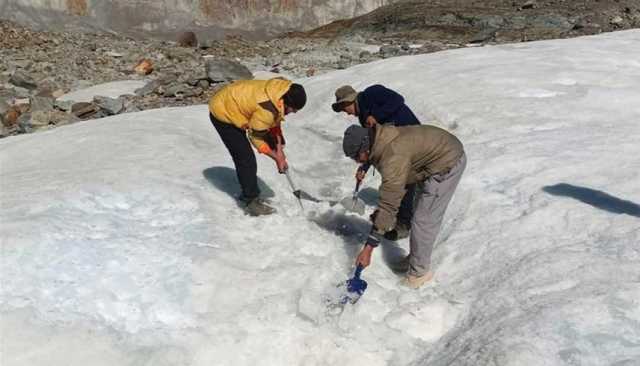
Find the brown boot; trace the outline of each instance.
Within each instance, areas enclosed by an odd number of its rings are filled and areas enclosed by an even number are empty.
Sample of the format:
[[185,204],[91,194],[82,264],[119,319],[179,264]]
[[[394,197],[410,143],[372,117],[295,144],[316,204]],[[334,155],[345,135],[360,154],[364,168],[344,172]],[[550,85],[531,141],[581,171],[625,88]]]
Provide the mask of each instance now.
[[246,213],[252,216],[258,216],[269,215],[277,211],[276,209],[266,204],[265,201],[260,198],[255,198],[247,202],[245,209]]
[[418,289],[426,283],[432,280],[434,275],[433,271],[429,271],[423,275],[419,276],[412,275],[408,274],[403,281],[403,285],[413,289]]

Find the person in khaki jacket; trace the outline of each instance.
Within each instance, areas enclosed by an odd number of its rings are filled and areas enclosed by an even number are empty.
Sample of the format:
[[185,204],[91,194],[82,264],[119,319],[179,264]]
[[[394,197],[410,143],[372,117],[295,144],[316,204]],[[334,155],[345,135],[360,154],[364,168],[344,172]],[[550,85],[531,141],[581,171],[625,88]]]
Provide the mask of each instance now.
[[431,254],[447,207],[466,167],[466,158],[462,144],[454,135],[440,128],[429,125],[398,127],[387,125],[377,125],[369,129],[353,125],[345,131],[343,142],[344,154],[360,163],[370,163],[380,172],[382,181],[379,191],[380,196],[377,208],[371,216],[373,224],[365,245],[357,257],[356,264],[366,267],[370,264],[373,249],[378,246],[385,233],[394,228],[397,212],[408,184],[417,183],[416,202],[414,206],[414,214],[411,222],[410,253],[405,259],[395,264],[393,269],[407,274],[403,283],[412,288],[418,288],[432,279]]
[[240,200],[246,204],[246,212],[254,216],[271,214],[276,211],[259,197],[260,193],[257,182],[257,167],[255,155],[252,150],[250,144],[261,153],[273,159],[279,172],[284,173],[288,167],[283,149],[285,142],[281,128],[284,116],[302,109],[306,103],[306,92],[302,86],[285,79],[278,78],[269,80],[247,80],[237,81],[222,88],[209,101],[209,116],[212,123],[232,157],[242,192]]

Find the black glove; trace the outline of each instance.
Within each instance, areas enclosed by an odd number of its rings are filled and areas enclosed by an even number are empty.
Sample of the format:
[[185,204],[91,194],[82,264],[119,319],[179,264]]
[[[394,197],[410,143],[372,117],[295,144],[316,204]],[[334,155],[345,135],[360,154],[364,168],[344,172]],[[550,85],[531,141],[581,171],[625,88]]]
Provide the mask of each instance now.
[[375,227],[374,226],[368,236],[365,244],[370,246],[374,248],[378,246],[382,238],[382,236],[375,231]]

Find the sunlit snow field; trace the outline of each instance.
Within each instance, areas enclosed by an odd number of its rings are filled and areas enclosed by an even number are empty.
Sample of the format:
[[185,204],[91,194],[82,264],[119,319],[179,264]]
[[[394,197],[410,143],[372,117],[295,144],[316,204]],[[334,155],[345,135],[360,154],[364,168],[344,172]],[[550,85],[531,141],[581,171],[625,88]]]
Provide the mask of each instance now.
[[286,149],[295,183],[309,194],[332,201],[352,193],[356,165],[341,153],[342,132],[353,121],[330,110],[334,89],[348,83],[359,89],[378,82],[399,91],[422,120],[450,130],[463,141],[470,162],[448,212],[433,258],[435,282],[417,291],[404,288],[386,263],[407,254],[408,241],[383,244],[362,276],[370,285],[361,300],[338,315],[327,314],[322,295],[352,274],[352,263],[369,228],[367,216],[374,209],[379,175],[368,176],[361,197],[369,204],[366,216],[344,212],[340,207],[306,202],[303,215],[285,180],[269,158],[258,157],[260,185],[279,213],[265,218],[246,217],[233,199],[239,192],[231,159],[208,120],[206,106],[163,109],[121,115],[0,140],[1,206],[0,365],[475,365],[640,365],[640,30],[580,38],[466,49],[388,59],[298,81],[308,90],[309,104],[285,123]]

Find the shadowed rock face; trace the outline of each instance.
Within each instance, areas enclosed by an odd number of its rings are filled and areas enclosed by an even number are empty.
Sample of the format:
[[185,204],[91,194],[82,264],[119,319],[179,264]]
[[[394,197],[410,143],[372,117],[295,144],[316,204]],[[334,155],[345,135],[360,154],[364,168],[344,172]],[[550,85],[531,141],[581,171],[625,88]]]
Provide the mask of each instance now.
[[306,36],[323,37],[351,36],[356,35],[367,38],[390,39],[413,39],[436,40],[441,42],[458,44],[477,43],[500,43],[572,37],[640,27],[640,0],[583,0],[577,1],[533,0],[406,0],[383,6],[367,14],[349,20],[337,21],[305,33]]
[[135,0],[0,0],[0,18],[10,19],[37,28],[45,28],[76,27],[90,29],[111,29],[116,31],[142,34],[149,32],[168,35],[185,28],[197,29],[211,36],[223,36],[227,34],[239,34],[255,38],[261,38],[292,30],[306,30],[335,20],[357,16],[398,0],[277,0],[173,0],[169,1]]

